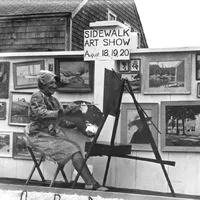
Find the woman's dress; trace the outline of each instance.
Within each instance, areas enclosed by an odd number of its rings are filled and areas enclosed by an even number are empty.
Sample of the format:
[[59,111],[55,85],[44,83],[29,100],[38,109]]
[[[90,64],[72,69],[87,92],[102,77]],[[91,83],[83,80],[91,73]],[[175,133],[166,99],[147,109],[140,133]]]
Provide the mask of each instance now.
[[[51,96],[46,96],[42,91],[38,91],[32,95],[30,102],[29,110],[28,114],[31,121],[31,123],[27,125],[25,129],[25,133],[28,141],[33,148],[37,151],[44,153],[47,159],[49,158],[54,161],[61,165],[65,165],[71,158],[75,153],[81,151],[80,146],[74,141],[70,139],[67,135],[68,133],[72,134],[76,134],[80,131],[76,128],[71,123],[67,122],[63,122],[59,117],[59,111],[62,107],[59,102],[55,97]],[[61,123],[63,125],[67,127],[61,127]],[[70,126],[72,128],[66,128]]]

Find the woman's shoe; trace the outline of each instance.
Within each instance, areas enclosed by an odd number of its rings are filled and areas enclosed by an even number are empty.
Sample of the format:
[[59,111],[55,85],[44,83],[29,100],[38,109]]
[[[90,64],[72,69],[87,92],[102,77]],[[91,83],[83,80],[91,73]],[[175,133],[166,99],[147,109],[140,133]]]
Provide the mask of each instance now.
[[95,184],[91,185],[85,185],[85,189],[90,190],[104,191],[108,191],[109,189],[106,187],[101,186],[97,181]]

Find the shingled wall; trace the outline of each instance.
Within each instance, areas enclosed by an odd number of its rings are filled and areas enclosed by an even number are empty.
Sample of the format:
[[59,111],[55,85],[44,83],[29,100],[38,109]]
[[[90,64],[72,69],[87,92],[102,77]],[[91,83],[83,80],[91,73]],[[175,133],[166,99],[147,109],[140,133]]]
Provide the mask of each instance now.
[[65,27],[66,27],[65,23],[66,17],[46,17],[44,18],[32,18],[10,19],[0,21],[0,47],[1,45],[0,52],[13,51],[30,51],[34,50],[35,51],[40,50],[38,51],[59,50],[65,50]]

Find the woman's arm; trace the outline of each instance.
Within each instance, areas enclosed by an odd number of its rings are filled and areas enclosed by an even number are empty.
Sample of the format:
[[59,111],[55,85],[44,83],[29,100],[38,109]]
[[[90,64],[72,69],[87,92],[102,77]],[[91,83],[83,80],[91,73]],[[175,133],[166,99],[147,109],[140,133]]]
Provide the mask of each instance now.
[[30,114],[34,116],[31,117],[36,117],[38,119],[44,120],[57,119],[58,117],[58,113],[60,108],[57,106],[58,108],[55,110],[46,107],[48,102],[47,98],[45,103],[44,95],[41,93],[36,93],[32,95],[30,103]]

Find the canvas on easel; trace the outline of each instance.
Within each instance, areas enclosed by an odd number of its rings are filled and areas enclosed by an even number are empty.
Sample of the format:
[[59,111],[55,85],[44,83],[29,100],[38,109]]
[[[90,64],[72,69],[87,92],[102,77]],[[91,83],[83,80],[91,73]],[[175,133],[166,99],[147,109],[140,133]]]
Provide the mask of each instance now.
[[[121,74],[117,73],[117,77],[111,70],[105,69],[104,77],[105,75],[104,84],[104,88],[103,105],[103,114],[108,113],[113,116],[116,116],[117,106],[118,103],[120,99],[119,100],[120,96],[119,93],[121,85],[119,79],[121,79]],[[111,105],[111,102],[113,102],[113,105]],[[111,106],[111,111],[110,109]]]

